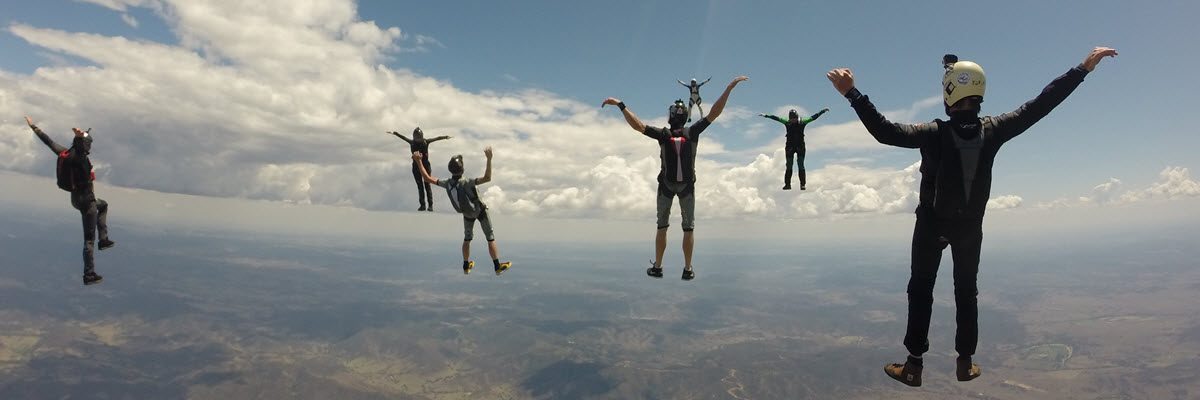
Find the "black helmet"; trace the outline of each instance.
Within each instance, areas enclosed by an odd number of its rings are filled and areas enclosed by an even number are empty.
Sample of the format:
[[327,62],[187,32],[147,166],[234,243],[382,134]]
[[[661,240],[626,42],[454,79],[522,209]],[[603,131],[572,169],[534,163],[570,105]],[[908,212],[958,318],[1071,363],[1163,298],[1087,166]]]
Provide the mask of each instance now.
[[448,168],[452,175],[458,176],[463,174],[464,170],[463,163],[463,157],[460,155],[454,155],[448,164]]
[[414,139],[418,140],[423,138],[423,132],[420,127],[416,127],[412,132],[413,138]]
[[90,135],[86,135],[82,137],[75,137],[73,140],[72,147],[76,148],[76,149],[81,151],[85,154],[89,154],[93,139]]
[[668,123],[673,128],[681,127],[688,121],[688,107],[681,99],[677,99],[668,109]]
[[793,120],[797,120],[799,117],[797,110],[793,109],[792,108],[789,112],[789,119]]

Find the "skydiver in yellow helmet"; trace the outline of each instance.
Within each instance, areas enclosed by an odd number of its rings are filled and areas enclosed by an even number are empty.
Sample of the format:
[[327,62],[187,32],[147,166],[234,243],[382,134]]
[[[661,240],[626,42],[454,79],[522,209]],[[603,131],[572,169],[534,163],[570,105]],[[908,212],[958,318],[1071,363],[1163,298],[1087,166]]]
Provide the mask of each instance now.
[[958,353],[956,372],[958,381],[968,381],[980,376],[980,368],[972,362],[978,342],[977,278],[982,238],[982,222],[990,191],[993,163],[1001,145],[1025,131],[1067,98],[1103,58],[1117,55],[1116,50],[1098,46],[1088,54],[1083,62],[1052,81],[1038,96],[1011,112],[992,117],[979,117],[986,86],[983,70],[976,63],[958,60],[951,54],[943,58],[944,71],[942,89],[948,122],[940,119],[924,124],[900,124],[889,122],[855,86],[854,76],[849,69],[834,69],[826,75],[837,91],[847,98],[870,134],[882,144],[920,150],[922,156],[920,193],[911,251],[911,274],[907,289],[909,310],[904,344],[909,352],[906,362],[884,365],[887,376],[910,386],[920,386],[923,367],[922,355],[929,350],[928,333],[933,299],[932,292],[943,249],[950,245],[952,250],[957,328],[955,346]]

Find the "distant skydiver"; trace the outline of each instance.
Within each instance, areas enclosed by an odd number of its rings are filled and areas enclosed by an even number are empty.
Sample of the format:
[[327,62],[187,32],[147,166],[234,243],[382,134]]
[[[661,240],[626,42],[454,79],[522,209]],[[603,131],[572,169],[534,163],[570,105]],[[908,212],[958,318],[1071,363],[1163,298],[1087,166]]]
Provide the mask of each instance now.
[[58,186],[62,189],[71,192],[71,205],[81,213],[85,244],[83,251],[84,273],[82,277],[84,285],[100,283],[104,278],[95,272],[94,259],[94,250],[97,230],[99,234],[99,249],[104,250],[112,247],[116,244],[109,239],[106,221],[108,203],[96,197],[93,190],[94,175],[91,162],[88,157],[93,140],[88,131],[82,131],[77,128],[71,128],[75,136],[69,149],[57,144],[38,128],[27,115],[26,121],[37,137],[57,155],[57,172]]
[[[418,167],[422,162],[426,170],[430,169],[428,149],[429,144],[437,141],[452,138],[449,136],[441,136],[426,140],[420,127],[418,127],[412,131],[413,138],[410,139],[397,132],[387,132],[410,144],[410,152],[420,152],[422,156],[421,162],[414,158],[412,169],[413,176],[418,188],[418,197],[420,204],[418,211],[433,211],[433,195],[429,183],[423,181]],[[428,199],[428,208],[426,205],[426,199]]]
[[991,187],[993,163],[1001,145],[1025,131],[1065,100],[1103,58],[1118,55],[1112,48],[1096,47],[1081,63],[1055,79],[1036,97],[1014,111],[994,117],[979,117],[986,81],[981,66],[969,61],[960,61],[951,54],[943,58],[944,74],[942,82],[945,111],[950,119],[915,125],[894,123],[886,119],[855,86],[854,76],[849,69],[834,69],[826,75],[836,89],[847,98],[870,134],[882,144],[920,150],[922,157],[920,191],[911,251],[911,274],[907,289],[909,309],[904,345],[910,353],[905,363],[885,365],[887,376],[911,386],[920,386],[923,367],[922,355],[929,349],[928,335],[933,297],[932,292],[942,252],[948,244],[952,248],[957,328],[955,345],[958,355],[956,373],[958,381],[968,381],[980,376],[980,368],[971,362],[978,340],[977,278],[982,238],[982,222]]
[[659,142],[661,171],[658,176],[657,203],[657,230],[655,242],[655,261],[646,271],[649,276],[659,278],[663,276],[661,265],[665,249],[670,210],[674,197],[678,196],[681,209],[685,266],[681,279],[690,280],[695,277],[691,261],[694,239],[693,235],[695,198],[694,194],[696,149],[701,134],[722,112],[729,94],[738,83],[749,79],[743,75],[732,81],[711,108],[708,115],[695,124],[686,127],[687,115],[682,100],[678,100],[669,107],[669,128],[648,127],[619,100],[611,97],[605,100],[602,105],[616,105],[622,112],[628,124],[636,131]]
[[484,175],[478,178],[468,179],[462,178],[464,167],[461,154],[454,156],[447,166],[452,175],[451,180],[441,180],[431,177],[426,170],[427,160],[423,162],[422,154],[416,150],[412,154],[413,160],[424,181],[445,188],[455,210],[463,215],[464,231],[464,240],[462,245],[463,265],[463,274],[469,274],[474,264],[470,259],[470,243],[473,238],[473,230],[476,220],[479,221],[488,244],[489,253],[493,261],[494,271],[498,276],[511,266],[511,262],[500,263],[498,255],[498,251],[486,205],[480,199],[477,186],[490,182],[492,174],[492,148],[488,147],[484,151],[487,160]]
[[703,82],[698,84],[695,78],[690,80],[690,85],[679,80],[676,81],[682,85],[689,88],[690,96],[688,107],[688,113],[687,122],[691,122],[692,109],[693,105],[698,109],[700,114],[704,114],[701,103],[701,98],[699,92],[700,87],[707,83],[711,80],[711,76]]
[[806,125],[830,110],[826,108],[811,116],[800,119],[795,109],[790,110],[788,119],[765,114],[758,115],[783,123],[786,129],[786,136],[785,153],[787,157],[785,175],[785,184],[782,190],[790,190],[793,167],[793,160],[795,156],[798,166],[800,189],[806,191],[806,176],[804,164],[805,153],[804,130]]

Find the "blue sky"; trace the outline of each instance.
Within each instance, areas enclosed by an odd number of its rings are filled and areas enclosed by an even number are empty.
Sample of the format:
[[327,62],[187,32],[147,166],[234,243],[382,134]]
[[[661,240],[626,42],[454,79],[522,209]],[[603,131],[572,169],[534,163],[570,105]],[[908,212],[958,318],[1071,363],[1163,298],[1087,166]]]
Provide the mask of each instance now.
[[[823,76],[830,68],[849,67],[855,72],[860,89],[898,121],[922,122],[943,116],[938,105],[941,54],[952,53],[981,64],[990,78],[984,113],[1006,113],[1037,94],[1047,82],[1080,62],[1093,46],[1115,47],[1122,55],[1103,61],[1073,96],[1025,135],[1006,145],[998,159],[992,198],[1014,196],[1025,209],[1120,199],[1194,197],[1197,137],[1186,122],[1200,84],[1189,75],[1198,58],[1189,44],[1200,32],[1190,20],[1200,9],[1196,2],[1154,2],[1133,7],[1123,2],[881,3],[707,2],[683,6],[678,2],[393,2],[389,1],[265,2],[258,6],[152,0],[55,1],[6,3],[0,42],[4,103],[5,170],[46,176],[47,159],[19,118],[28,113],[60,133],[74,123],[114,132],[111,153],[98,148],[98,175],[103,183],[186,194],[408,211],[414,192],[403,145],[378,133],[421,125],[432,134],[455,134],[456,139],[434,146],[434,158],[465,153],[469,174],[483,145],[497,145],[498,190],[484,194],[497,208],[518,214],[592,218],[646,216],[657,162],[653,143],[625,127],[617,111],[597,108],[604,97],[619,97],[649,124],[662,124],[667,104],[688,94],[675,80],[714,77],[701,93],[711,103],[735,75],[751,77],[733,92],[726,112],[708,132],[701,179],[713,177],[709,207],[720,218],[785,216],[799,218],[911,211],[915,152],[873,145],[849,107]],[[788,106],[831,111],[809,127],[810,148],[806,164],[814,187],[806,198],[778,193],[782,127],[753,114],[786,112]],[[349,39],[360,22],[368,22],[369,39]],[[309,35],[323,36],[291,53],[289,46]],[[93,39],[100,52],[72,45]],[[112,45],[115,61],[99,54]]]

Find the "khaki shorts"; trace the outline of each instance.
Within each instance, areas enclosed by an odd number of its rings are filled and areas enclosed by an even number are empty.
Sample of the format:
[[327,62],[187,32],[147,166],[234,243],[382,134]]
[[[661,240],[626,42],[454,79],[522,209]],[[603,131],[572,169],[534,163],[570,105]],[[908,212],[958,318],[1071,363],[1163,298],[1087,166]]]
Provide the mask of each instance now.
[[680,184],[666,183],[660,182],[658,187],[657,206],[657,225],[660,230],[669,226],[669,217],[674,197],[678,197],[681,210],[683,232],[691,232],[694,228],[694,210],[695,206],[694,187],[693,183]]
[[473,238],[473,230],[476,220],[478,220],[484,233],[486,240],[490,242],[494,241],[494,237],[492,227],[488,216],[486,210],[482,210],[476,218],[468,218],[464,216],[464,241],[471,241]]

